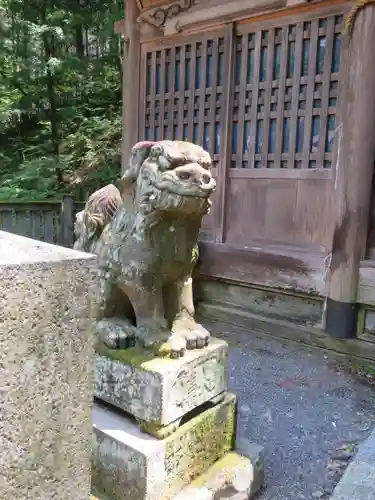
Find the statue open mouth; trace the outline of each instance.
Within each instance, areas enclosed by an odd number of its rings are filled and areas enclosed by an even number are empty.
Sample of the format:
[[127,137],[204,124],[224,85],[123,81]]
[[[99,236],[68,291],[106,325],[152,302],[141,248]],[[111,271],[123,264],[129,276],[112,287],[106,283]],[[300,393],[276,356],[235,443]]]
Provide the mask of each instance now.
[[144,167],[149,169],[149,179],[151,184],[160,191],[164,190],[176,195],[189,197],[204,198],[208,198],[214,191],[216,187],[216,182],[208,169],[197,163],[187,163],[160,173],[157,169],[154,162],[148,162]]
[[211,194],[215,191],[216,183],[212,178],[210,184],[205,186],[196,186],[192,187],[188,186],[181,186],[180,184],[168,182],[157,182],[151,183],[155,188],[161,191],[165,190],[173,194],[185,197],[192,198],[209,198]]

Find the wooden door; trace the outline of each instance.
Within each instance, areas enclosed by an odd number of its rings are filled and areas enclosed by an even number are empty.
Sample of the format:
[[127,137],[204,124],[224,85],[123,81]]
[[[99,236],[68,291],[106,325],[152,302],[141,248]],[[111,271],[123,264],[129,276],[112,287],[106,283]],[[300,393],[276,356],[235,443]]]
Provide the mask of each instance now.
[[[224,133],[225,90],[229,76],[226,70],[229,48],[226,42],[226,30],[212,31],[205,35],[194,36],[184,39],[183,43],[162,41],[157,43],[147,43],[142,46],[142,66],[141,113],[139,137],[150,140],[173,139],[188,140],[201,145],[212,154],[214,176],[217,177],[217,167],[220,161]],[[213,238],[214,226],[214,217],[218,210],[217,203],[218,197],[214,196],[212,213],[205,218],[200,238],[209,240]]]
[[165,39],[142,44],[142,58],[139,138],[145,139],[183,139],[199,143],[212,154],[219,189],[215,195],[212,213],[204,222],[201,239],[243,248],[255,245],[283,245],[301,248],[308,252],[324,252],[330,248],[332,237],[330,214],[334,173],[336,133],[339,122],[340,37],[343,25],[342,6],[337,4],[322,11],[304,12],[291,16],[244,22],[190,37]]
[[322,16],[315,13],[291,20],[287,18],[275,26],[275,19],[259,24],[246,23],[238,25],[235,40],[234,81],[232,99],[231,161],[229,167],[226,209],[225,241],[231,244],[248,245],[255,240],[261,240],[266,243],[279,243],[315,249],[329,248],[331,241],[330,207],[332,192],[334,139],[337,122],[338,91],[340,62],[340,38],[342,27],[342,16],[340,12]]

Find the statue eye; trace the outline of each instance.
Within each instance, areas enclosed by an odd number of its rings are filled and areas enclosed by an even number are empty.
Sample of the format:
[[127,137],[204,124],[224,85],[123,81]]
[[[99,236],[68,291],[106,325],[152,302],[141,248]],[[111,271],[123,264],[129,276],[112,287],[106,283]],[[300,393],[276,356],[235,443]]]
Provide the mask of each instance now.
[[182,180],[188,180],[190,177],[190,173],[186,172],[182,172],[178,174],[178,177]]

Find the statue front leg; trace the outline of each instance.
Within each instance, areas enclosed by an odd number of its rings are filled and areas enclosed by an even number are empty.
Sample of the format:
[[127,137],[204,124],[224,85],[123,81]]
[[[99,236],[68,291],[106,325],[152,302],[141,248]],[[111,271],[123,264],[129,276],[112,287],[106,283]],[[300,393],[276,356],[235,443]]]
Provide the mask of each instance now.
[[113,317],[109,318],[104,318],[98,321],[96,325],[96,331],[98,339],[108,347],[111,349],[126,349],[135,345],[135,337],[136,329],[128,319],[117,317]]
[[123,349],[135,346],[135,327],[127,317],[117,315],[121,309],[118,305],[123,302],[123,296],[115,284],[115,274],[109,269],[101,270],[100,275],[98,291],[98,310],[96,326],[96,332],[98,341],[103,343],[111,349]]
[[136,332],[136,336],[140,343],[146,348],[151,348],[157,355],[164,356],[170,356],[174,358],[182,356],[186,349],[186,343],[185,339],[175,336],[168,326],[165,314],[162,290],[160,287],[154,286],[151,290],[143,286],[134,286],[134,282],[131,292],[132,302],[135,312],[137,325]]
[[168,309],[167,313],[170,320],[172,333],[179,338],[185,339],[186,343],[187,349],[191,349],[202,348],[209,344],[210,334],[202,325],[195,322],[195,312],[193,298],[192,278],[189,276],[181,279],[169,287],[166,294],[166,301],[168,305]]

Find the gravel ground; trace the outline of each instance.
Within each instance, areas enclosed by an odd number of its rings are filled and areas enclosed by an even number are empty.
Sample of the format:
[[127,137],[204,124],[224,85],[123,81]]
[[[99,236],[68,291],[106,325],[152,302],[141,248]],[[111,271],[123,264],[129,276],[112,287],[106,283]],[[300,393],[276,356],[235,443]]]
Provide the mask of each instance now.
[[225,339],[230,343],[229,389],[239,397],[239,419],[238,434],[265,446],[266,484],[258,500],[309,500],[328,498],[345,469],[358,444],[369,435],[375,420],[375,407],[374,388],[354,376],[337,370],[324,352],[295,344],[285,344],[273,338],[259,338],[249,332],[226,325],[208,324],[214,335]]

